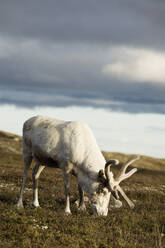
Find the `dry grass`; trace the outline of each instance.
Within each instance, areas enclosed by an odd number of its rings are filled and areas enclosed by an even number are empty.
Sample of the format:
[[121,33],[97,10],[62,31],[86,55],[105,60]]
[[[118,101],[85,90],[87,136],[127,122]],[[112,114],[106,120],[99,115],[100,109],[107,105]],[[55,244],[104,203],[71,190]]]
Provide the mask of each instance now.
[[[84,247],[133,248],[147,248],[161,248],[165,247],[165,159],[154,159],[146,156],[134,164],[139,168],[138,172],[127,181],[123,183],[123,187],[130,198],[134,201],[136,206],[134,210],[129,209],[124,200],[122,209],[110,209],[109,213],[107,217],[100,217],[93,215],[90,206],[87,206],[87,211],[84,213],[78,213],[75,202],[78,197],[77,184],[74,177],[71,184],[71,191],[72,195],[71,202],[72,216],[65,216],[63,211],[64,205],[63,183],[60,171],[53,169],[45,169],[41,175],[40,184],[40,192],[39,192],[41,208],[37,209],[31,209],[30,204],[32,192],[31,171],[29,171],[24,198],[25,209],[19,210],[14,206],[18,197],[23,165],[21,154],[21,137],[9,134],[4,132],[0,132],[0,154],[1,158],[0,163],[1,168],[0,179],[0,218],[1,222],[0,229],[0,247],[9,248],[29,248],[33,247],[40,248],[68,247],[73,248]],[[106,158],[119,158],[122,164],[130,155],[115,153],[104,153]]]

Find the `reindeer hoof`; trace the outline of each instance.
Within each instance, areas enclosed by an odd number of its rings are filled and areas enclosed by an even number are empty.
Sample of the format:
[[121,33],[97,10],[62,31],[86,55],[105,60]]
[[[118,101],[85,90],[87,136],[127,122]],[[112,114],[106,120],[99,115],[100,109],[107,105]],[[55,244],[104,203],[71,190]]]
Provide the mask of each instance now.
[[135,205],[133,204],[129,206],[131,207],[129,208],[134,209],[135,207]]
[[31,208],[40,208],[40,207],[39,203],[35,203],[33,201],[30,205]]
[[16,206],[16,207],[21,209],[22,208],[23,210],[24,207],[22,202],[17,202],[15,206]]
[[78,207],[78,211],[86,211],[86,207],[84,203],[83,205],[82,205]]
[[72,214],[71,211],[65,211],[65,215],[69,216],[70,215]]

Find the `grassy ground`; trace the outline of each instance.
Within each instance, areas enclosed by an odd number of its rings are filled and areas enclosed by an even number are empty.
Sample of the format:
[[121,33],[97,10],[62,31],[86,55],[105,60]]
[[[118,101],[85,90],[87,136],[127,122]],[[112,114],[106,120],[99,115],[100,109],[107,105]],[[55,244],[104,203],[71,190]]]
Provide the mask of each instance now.
[[[24,197],[24,202],[25,208],[21,210],[15,209],[15,204],[19,194],[23,164],[21,153],[21,138],[17,136],[0,132],[0,165],[1,169],[0,176],[0,247],[8,248],[12,247],[17,248],[40,248],[68,247],[73,248],[83,247],[134,248],[161,248],[165,247],[165,160],[155,159],[148,157],[144,157],[134,164],[139,168],[137,173],[123,183],[123,187],[128,195],[134,202],[136,206],[132,211],[121,197],[124,206],[120,209],[110,209],[107,217],[99,217],[93,214],[89,205],[87,205],[87,211],[84,213],[78,212],[75,202],[78,198],[78,194],[76,180],[73,178],[71,185],[71,205],[72,215],[68,216],[64,215],[64,201],[63,184],[61,174],[59,170],[46,168],[41,175],[40,180],[39,195],[41,208],[37,209],[32,209],[30,205],[32,193],[31,168],[29,172]],[[117,153],[104,153],[105,158],[119,158],[122,163],[130,156]]]

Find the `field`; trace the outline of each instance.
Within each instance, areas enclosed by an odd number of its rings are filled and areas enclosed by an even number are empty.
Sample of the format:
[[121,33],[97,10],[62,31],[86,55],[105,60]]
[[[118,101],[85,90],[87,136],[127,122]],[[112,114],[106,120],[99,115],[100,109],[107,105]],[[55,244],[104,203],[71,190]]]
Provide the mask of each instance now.
[[[21,176],[23,169],[23,164],[21,152],[21,137],[5,132],[0,132],[0,165],[1,169],[0,176],[0,247],[3,248],[51,248],[62,247],[77,248],[81,247],[116,248],[161,248],[165,247],[165,159],[156,159],[149,157],[141,156],[141,159],[132,165],[138,167],[138,172],[125,182],[122,185],[129,198],[135,202],[135,209],[130,209],[124,200],[121,198],[123,205],[121,209],[110,208],[107,218],[95,216],[87,202],[87,212],[78,212],[76,205],[76,201],[78,197],[77,183],[74,177],[72,178],[71,189],[71,205],[72,215],[66,216],[64,213],[64,201],[63,184],[60,170],[46,168],[41,175],[39,185],[39,197],[41,208],[34,209],[30,207],[32,193],[31,168],[29,171],[24,197],[24,209],[18,209],[14,206],[18,198],[21,181]],[[104,152],[105,159],[114,158],[118,158],[122,164],[131,156],[117,153]]]

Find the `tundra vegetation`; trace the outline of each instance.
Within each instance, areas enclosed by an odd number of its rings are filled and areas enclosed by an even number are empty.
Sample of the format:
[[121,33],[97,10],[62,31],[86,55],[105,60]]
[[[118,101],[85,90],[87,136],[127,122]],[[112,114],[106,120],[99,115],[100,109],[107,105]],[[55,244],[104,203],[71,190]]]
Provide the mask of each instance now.
[[[129,248],[142,248],[146,247],[161,248],[165,247],[165,159],[156,159],[151,157],[143,156],[132,165],[138,168],[137,173],[121,184],[127,195],[135,204],[135,208],[132,210],[120,195],[120,199],[124,205],[120,208],[113,208],[113,202],[111,202],[111,207],[106,217],[101,217],[93,214],[91,207],[86,202],[87,211],[81,212],[77,211],[76,201],[79,197],[76,178],[72,177],[70,189],[71,189],[71,205],[72,215],[66,216],[64,213],[65,203],[65,199],[63,187],[63,179],[60,170],[56,169],[46,168],[42,173],[40,177],[39,190],[40,191],[39,198],[41,208],[35,208],[30,207],[32,191],[32,183],[31,176],[34,163],[29,170],[26,183],[24,197],[24,209],[17,209],[15,205],[18,198],[21,181],[21,176],[23,168],[22,150],[22,141],[21,137],[5,132],[0,132],[0,165],[1,169],[0,176],[0,247],[36,248],[57,247],[99,247],[118,248],[122,247]],[[113,158],[118,159],[121,163],[113,167],[114,175],[118,170],[132,155],[120,154],[121,153],[102,152],[106,160]]]

